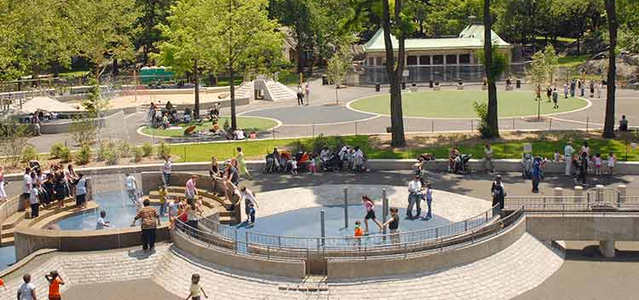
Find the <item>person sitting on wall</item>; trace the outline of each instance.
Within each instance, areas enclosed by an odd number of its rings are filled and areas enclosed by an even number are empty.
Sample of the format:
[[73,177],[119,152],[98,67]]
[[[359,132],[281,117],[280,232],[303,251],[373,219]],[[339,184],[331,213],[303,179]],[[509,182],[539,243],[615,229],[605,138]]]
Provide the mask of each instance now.
[[628,131],[628,120],[627,120],[625,115],[622,115],[622,119],[619,122],[619,131]]

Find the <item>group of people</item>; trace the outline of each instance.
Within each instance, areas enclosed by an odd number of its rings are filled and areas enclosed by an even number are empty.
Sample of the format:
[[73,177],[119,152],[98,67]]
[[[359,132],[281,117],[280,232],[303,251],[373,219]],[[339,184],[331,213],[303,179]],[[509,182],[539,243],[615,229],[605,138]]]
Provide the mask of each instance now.
[[81,173],[76,173],[72,164],[68,164],[66,169],[60,164],[51,164],[49,171],[43,171],[38,162],[32,162],[30,167],[26,167],[23,177],[23,189],[22,200],[19,206],[19,210],[24,210],[28,205],[31,210],[31,218],[39,217],[39,210],[41,206],[48,206],[57,201],[57,207],[64,208],[64,200],[68,197],[75,197],[77,207],[82,208],[86,207],[87,198],[89,186],[87,180],[89,179]]
[[312,153],[303,151],[293,154],[287,150],[280,150],[276,148],[266,156],[265,173],[288,173],[295,175],[301,172],[305,172],[316,173],[320,171],[324,172],[335,171],[350,170],[354,172],[364,172],[368,170],[366,156],[360,147],[356,146],[343,145],[339,147],[339,151],[333,151],[327,147],[323,147],[319,153]]
[[310,104],[309,103],[311,87],[310,89],[310,82],[307,81],[303,89],[302,84],[298,84],[297,89],[297,102],[298,106],[300,106],[304,105],[304,100],[306,97],[306,105]]
[[575,176],[575,182],[580,182],[585,185],[587,182],[587,178],[588,174],[593,174],[597,176],[607,173],[608,175],[612,175],[617,161],[617,158],[613,152],[608,152],[608,156],[605,160],[599,152],[593,154],[587,141],[585,141],[578,152],[574,149],[570,141],[564,146],[564,153],[563,158],[558,150],[555,153],[555,160],[558,161],[562,159],[565,161],[565,176]]
[[153,102],[150,103],[149,110],[147,114],[147,119],[150,123],[153,128],[161,128],[165,129],[169,128],[171,123],[177,123],[181,121],[189,123],[191,120],[191,116],[190,109],[186,108],[182,120],[179,119],[178,113],[176,107],[168,100],[164,108],[160,107],[160,103],[156,104]]
[[[54,270],[44,275],[49,285],[48,290],[48,300],[60,300],[61,298],[60,287],[66,283],[58,272]],[[36,286],[31,282],[31,275],[28,273],[23,275],[23,283],[19,287],[17,291],[17,300],[37,300]]]

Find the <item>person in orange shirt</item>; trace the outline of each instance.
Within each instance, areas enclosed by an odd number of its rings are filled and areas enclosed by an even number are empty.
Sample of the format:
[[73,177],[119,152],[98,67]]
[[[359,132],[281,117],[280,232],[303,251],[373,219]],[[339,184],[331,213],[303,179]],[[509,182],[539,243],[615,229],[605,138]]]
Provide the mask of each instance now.
[[45,275],[45,279],[49,282],[49,297],[48,295],[49,300],[61,300],[60,287],[60,285],[64,285],[65,284],[63,280],[57,271],[51,271],[50,274]]
[[364,234],[364,233],[361,227],[361,223],[360,221],[356,221],[355,223],[354,234],[355,241],[358,247],[361,247],[361,238]]
[[7,290],[8,289],[5,284],[3,280],[3,279],[0,278],[0,286],[1,286],[5,289],[3,290]]

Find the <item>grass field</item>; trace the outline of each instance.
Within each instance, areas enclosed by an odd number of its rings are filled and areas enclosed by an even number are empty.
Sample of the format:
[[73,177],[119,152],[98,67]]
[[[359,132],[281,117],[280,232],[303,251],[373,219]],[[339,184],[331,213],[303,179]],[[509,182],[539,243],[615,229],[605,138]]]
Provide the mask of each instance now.
[[[268,140],[221,143],[210,143],[179,145],[171,145],[171,153],[180,157],[178,161],[187,162],[196,162],[209,161],[211,156],[224,160],[236,155],[236,147],[242,147],[245,156],[250,159],[261,159],[275,147],[280,149],[312,151],[319,145],[326,143],[333,149],[336,145],[347,144],[361,147],[369,159],[412,159],[425,152],[432,153],[438,158],[446,158],[452,145],[458,146],[462,152],[472,154],[474,158],[482,158],[484,141],[475,135],[446,135],[444,136],[418,137],[408,138],[408,146],[400,149],[388,147],[388,141],[384,141],[376,136],[351,136],[323,138],[323,142],[313,138]],[[601,153],[605,159],[612,150],[621,161],[625,158],[626,145],[624,139],[601,139],[598,134],[589,134],[581,132],[528,133],[521,135],[514,134],[492,142],[495,158],[514,159],[521,159],[524,144],[531,143],[533,147],[533,153],[551,158],[557,149],[562,153],[567,140],[572,140],[574,147],[578,149],[584,140],[588,140],[593,153]],[[639,160],[639,151],[628,148],[628,160]]]
[[[477,117],[473,107],[474,101],[487,102],[487,91],[466,91],[444,90],[442,91],[428,91],[403,94],[402,101],[404,116],[419,117],[462,118],[470,118]],[[536,95],[531,91],[499,91],[498,96],[498,108],[500,117],[528,116],[537,114],[537,103],[534,99]],[[352,103],[351,107],[358,110],[382,114],[390,115],[390,96],[386,94],[358,100]],[[586,106],[587,102],[583,99],[573,98],[559,100],[559,109],[553,109],[553,104],[548,102],[544,94],[544,100],[541,104],[541,114],[547,114],[575,110]]]
[[567,56],[559,57],[558,60],[558,67],[576,67],[581,65],[587,61],[590,57],[590,55],[581,55],[577,56]]
[[[278,122],[268,119],[253,117],[237,117],[238,127],[243,129],[249,132],[253,131],[257,132],[265,130],[276,126]],[[181,124],[177,125],[182,129],[169,129],[165,130],[160,128],[155,128],[143,127],[142,132],[149,135],[171,137],[180,137],[184,136],[184,129],[196,123],[191,123],[189,124]],[[196,125],[195,131],[208,130],[212,127],[211,122],[204,122]],[[220,117],[219,125],[222,129],[224,122],[230,122],[230,117]]]

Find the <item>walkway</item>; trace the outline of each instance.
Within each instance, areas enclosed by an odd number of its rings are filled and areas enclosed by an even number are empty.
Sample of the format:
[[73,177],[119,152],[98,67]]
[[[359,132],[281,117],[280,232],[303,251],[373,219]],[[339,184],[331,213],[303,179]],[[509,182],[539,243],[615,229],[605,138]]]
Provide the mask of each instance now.
[[[322,86],[320,79],[311,82],[311,98],[309,106],[298,107],[295,100],[277,102],[255,101],[249,105],[237,107],[237,112],[242,115],[267,117],[280,120],[283,124],[271,132],[261,134],[259,138],[279,138],[312,136],[319,135],[384,134],[390,123],[390,117],[352,111],[345,104],[357,98],[388,93],[387,87],[378,92],[369,87],[350,87],[339,90],[339,105],[335,100],[335,89],[331,86]],[[500,120],[500,129],[505,130],[526,130],[589,129],[602,128],[605,109],[605,99],[593,98],[591,107],[580,111],[558,115],[538,121],[534,118],[505,118]],[[404,123],[406,132],[473,132],[478,124],[477,120],[463,119],[447,119],[405,118]],[[124,139],[134,144],[157,143],[164,139],[137,134],[138,127],[144,124],[145,113],[141,112],[126,116],[111,126],[104,135]],[[639,105],[635,104],[639,96],[639,91],[629,90],[617,90],[617,119],[623,114],[627,114],[632,125],[639,117]],[[31,138],[29,142],[35,145],[38,151],[47,152],[54,142],[65,142],[70,145],[74,144],[70,134],[55,134]],[[230,109],[226,108],[222,110],[222,115],[228,115]],[[479,86],[467,86],[466,89],[479,89]],[[196,142],[200,141],[195,138],[187,141]],[[443,89],[453,89],[453,87],[443,87]]]

